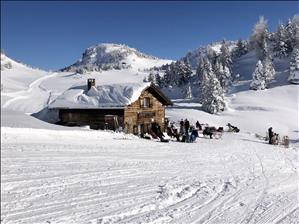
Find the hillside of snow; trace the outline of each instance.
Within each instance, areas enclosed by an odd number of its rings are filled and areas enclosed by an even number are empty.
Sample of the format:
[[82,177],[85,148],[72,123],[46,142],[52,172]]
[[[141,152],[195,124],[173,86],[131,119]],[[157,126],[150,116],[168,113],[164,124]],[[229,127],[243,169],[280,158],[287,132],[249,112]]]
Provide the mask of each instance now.
[[42,70],[32,68],[26,65],[19,62],[17,62],[6,56],[5,54],[1,53],[1,93],[5,93],[9,92],[27,90],[32,82],[39,78],[46,76],[49,73]]
[[80,59],[72,65],[61,70],[66,71],[83,73],[85,72],[115,69],[122,69],[131,68],[137,70],[141,70],[148,69],[155,66],[160,66],[171,62],[171,60],[165,60],[144,54],[136,50],[125,45],[113,44],[98,44],[100,45],[93,46],[87,49],[83,54],[81,59]]

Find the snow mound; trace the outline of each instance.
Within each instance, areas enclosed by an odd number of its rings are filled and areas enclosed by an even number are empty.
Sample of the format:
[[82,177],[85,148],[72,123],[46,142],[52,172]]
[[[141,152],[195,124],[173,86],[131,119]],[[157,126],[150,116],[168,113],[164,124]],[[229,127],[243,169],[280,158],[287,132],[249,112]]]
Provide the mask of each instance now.
[[53,103],[49,105],[49,108],[96,108],[119,107],[123,107],[130,104],[138,99],[142,91],[146,88],[150,86],[150,83],[121,83],[123,84],[100,85],[92,88],[86,91],[86,86],[76,86],[71,88],[66,91],[56,99]]

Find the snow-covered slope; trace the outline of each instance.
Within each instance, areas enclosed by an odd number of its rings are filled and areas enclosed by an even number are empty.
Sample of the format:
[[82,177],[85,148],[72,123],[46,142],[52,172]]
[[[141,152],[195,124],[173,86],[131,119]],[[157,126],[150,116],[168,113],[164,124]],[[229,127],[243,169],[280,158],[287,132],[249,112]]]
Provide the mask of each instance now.
[[15,61],[8,57],[3,53],[1,53],[1,92],[4,93],[26,90],[28,89],[30,84],[35,80],[44,76],[48,74],[47,72],[37,69],[35,69],[21,63]]
[[132,68],[136,70],[141,70],[148,69],[155,66],[160,66],[171,62],[171,60],[165,60],[157,58],[152,56],[146,55],[136,50],[125,45],[113,44],[100,44],[95,46],[89,47],[83,54],[81,59],[76,62],[72,65],[61,70],[63,71],[67,71],[85,73],[83,72],[104,70],[119,69]]
[[35,69],[21,63],[15,61],[3,54],[1,54],[1,110],[8,108],[13,109],[17,111],[28,112],[33,112],[37,110],[40,110],[46,106],[46,101],[40,101],[39,98],[47,98],[48,94],[47,90],[43,89],[41,85],[40,85],[42,81],[48,78],[51,74],[43,70]]

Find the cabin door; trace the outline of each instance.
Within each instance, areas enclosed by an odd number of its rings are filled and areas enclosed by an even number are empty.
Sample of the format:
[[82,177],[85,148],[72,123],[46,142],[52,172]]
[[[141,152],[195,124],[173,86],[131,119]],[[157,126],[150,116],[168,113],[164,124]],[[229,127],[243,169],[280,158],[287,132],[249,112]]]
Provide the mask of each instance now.
[[105,115],[105,129],[114,130],[114,131],[118,129],[119,129],[120,125],[119,127],[119,119],[117,115]]

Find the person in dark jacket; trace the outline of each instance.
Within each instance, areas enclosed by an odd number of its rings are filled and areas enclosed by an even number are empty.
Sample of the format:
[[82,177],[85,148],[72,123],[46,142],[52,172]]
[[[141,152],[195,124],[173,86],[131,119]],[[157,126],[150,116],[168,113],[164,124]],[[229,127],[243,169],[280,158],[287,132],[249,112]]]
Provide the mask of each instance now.
[[196,123],[196,127],[200,132],[202,129],[202,127],[200,123],[199,122],[198,120]]
[[190,141],[193,142],[195,141],[198,136],[199,138],[197,129],[192,129],[191,134],[191,136]]
[[184,122],[183,119],[181,119],[180,124],[180,126],[184,126]]
[[184,124],[185,130],[185,134],[186,138],[185,141],[188,142],[189,142],[190,139],[188,138],[190,137],[189,134],[190,123],[189,122],[186,118]]
[[184,124],[185,130],[186,132],[189,131],[190,125],[190,123],[186,118]]
[[272,129],[272,128],[271,126],[268,130],[269,144],[272,144],[272,139],[274,135],[274,133]]
[[184,135],[184,122],[182,118],[180,122],[179,135],[182,136]]

